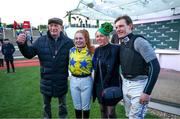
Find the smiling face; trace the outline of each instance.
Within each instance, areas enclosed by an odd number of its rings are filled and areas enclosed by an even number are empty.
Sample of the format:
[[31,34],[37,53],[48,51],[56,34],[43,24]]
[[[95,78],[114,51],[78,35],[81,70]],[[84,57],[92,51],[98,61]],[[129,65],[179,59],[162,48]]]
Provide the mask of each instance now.
[[52,23],[48,25],[48,28],[50,33],[53,38],[58,38],[60,34],[60,33],[62,30],[62,26],[58,24],[54,23]]
[[119,38],[122,38],[126,36],[133,31],[132,30],[133,25],[131,24],[127,25],[126,21],[124,20],[126,19],[121,19],[119,20],[115,23],[116,31],[118,35]]
[[96,42],[101,46],[105,46],[107,43],[108,45],[109,39],[108,40],[109,37],[102,34],[98,31],[97,31],[95,35],[96,35]]
[[86,46],[86,42],[85,38],[82,33],[78,32],[75,34],[74,42],[76,47],[79,48],[84,48]]

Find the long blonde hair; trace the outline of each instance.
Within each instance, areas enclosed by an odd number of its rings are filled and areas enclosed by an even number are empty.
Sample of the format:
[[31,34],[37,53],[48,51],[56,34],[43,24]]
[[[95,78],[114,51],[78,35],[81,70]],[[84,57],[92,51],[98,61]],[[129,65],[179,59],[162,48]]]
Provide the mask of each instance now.
[[78,33],[80,33],[84,36],[87,47],[89,50],[91,54],[93,54],[95,50],[95,48],[96,47],[92,46],[90,38],[89,33],[86,29],[84,29],[76,31],[75,35]]

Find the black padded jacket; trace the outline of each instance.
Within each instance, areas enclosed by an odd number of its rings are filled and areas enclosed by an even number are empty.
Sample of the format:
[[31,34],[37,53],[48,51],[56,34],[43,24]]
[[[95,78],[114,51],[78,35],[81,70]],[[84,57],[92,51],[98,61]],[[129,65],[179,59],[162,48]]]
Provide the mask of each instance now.
[[61,31],[60,36],[57,40],[57,43],[50,35],[48,31],[47,35],[43,36],[42,36],[35,41],[32,45],[33,46],[28,46],[27,43],[23,45],[18,44],[19,48],[21,52],[24,56],[25,57],[29,59],[32,58],[37,55],[39,59],[40,63],[40,72],[41,76],[40,85],[40,90],[42,94],[46,94],[46,95],[54,97],[58,97],[63,95],[67,93],[68,89],[68,79],[67,81],[68,75],[68,69],[69,53],[70,47],[71,49],[74,45],[73,46],[73,41],[67,37],[66,37]]

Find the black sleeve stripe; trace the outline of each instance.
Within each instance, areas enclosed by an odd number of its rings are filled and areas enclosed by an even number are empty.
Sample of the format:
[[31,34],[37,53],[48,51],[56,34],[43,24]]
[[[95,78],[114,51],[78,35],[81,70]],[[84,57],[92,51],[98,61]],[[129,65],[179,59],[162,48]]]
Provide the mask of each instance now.
[[150,67],[149,75],[148,76],[148,81],[145,87],[143,92],[150,95],[153,89],[158,77],[160,70],[160,66],[158,61],[157,58],[153,60],[148,63]]
[[152,80],[153,70],[153,66],[151,62],[150,63],[149,69],[150,67],[149,74],[148,81],[144,90],[144,92],[147,92],[148,89],[147,88],[151,85],[149,84],[153,81],[150,80]]

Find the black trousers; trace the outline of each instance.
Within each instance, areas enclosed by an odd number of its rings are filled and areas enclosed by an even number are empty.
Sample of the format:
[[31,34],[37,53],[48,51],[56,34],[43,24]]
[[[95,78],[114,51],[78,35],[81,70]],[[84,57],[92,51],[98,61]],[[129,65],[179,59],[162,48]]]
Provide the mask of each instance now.
[[[43,115],[44,118],[52,118],[51,109],[51,101],[52,97],[47,95],[43,95],[44,106],[43,107],[44,110]],[[63,119],[67,117],[67,113],[66,100],[66,95],[64,95],[60,97],[56,97],[58,98],[59,106],[58,104],[59,110],[59,118],[62,118]]]
[[3,59],[0,59],[0,67],[4,67],[4,63]]
[[5,60],[6,62],[7,69],[7,73],[11,72],[10,71],[10,63],[11,65],[13,72],[15,72],[14,64],[13,60]]

